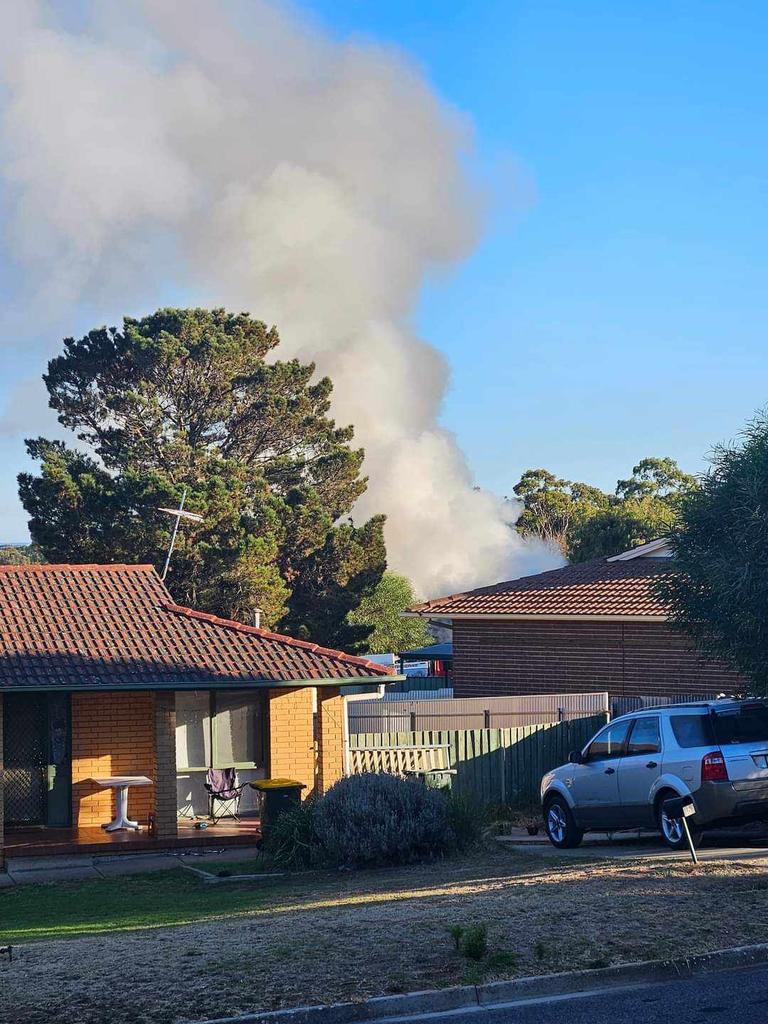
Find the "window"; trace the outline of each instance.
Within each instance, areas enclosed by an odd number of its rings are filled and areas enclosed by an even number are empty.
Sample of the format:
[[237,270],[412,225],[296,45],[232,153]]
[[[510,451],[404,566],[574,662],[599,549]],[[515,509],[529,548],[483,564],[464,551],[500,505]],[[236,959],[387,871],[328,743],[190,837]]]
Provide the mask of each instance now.
[[209,691],[177,691],[176,696],[176,755],[177,769],[205,769],[211,765],[211,703]]
[[621,756],[626,738],[629,729],[630,721],[621,721],[609,726],[594,739],[587,750],[587,760],[591,761],[617,758]]
[[714,744],[714,738],[710,718],[708,714],[698,715],[684,715],[672,715],[670,719],[673,733],[679,746],[684,749],[699,747],[710,746]]
[[[204,786],[207,769],[212,768],[236,767],[241,784],[264,776],[266,756],[266,706],[264,693],[252,690],[176,691],[176,716],[177,796],[179,813],[184,816],[208,813],[208,796]],[[256,809],[256,795],[247,787],[243,792],[240,808],[241,813],[248,814]]]
[[733,710],[723,711],[716,711],[713,717],[716,736],[720,745],[729,745],[743,743],[768,743],[768,706],[761,703],[742,704]]
[[176,745],[177,767],[181,770],[197,769],[204,770],[210,767],[261,766],[264,762],[264,697],[259,693],[240,691],[180,691],[176,693]]
[[654,716],[636,718],[630,737],[626,752],[628,756],[637,755],[658,754],[661,750],[661,742],[659,718]]
[[260,698],[254,699],[254,694],[240,691],[233,692],[217,692],[214,696],[215,711],[214,724],[214,766],[221,768],[242,765],[262,765],[264,761],[263,722],[262,717],[263,703]]

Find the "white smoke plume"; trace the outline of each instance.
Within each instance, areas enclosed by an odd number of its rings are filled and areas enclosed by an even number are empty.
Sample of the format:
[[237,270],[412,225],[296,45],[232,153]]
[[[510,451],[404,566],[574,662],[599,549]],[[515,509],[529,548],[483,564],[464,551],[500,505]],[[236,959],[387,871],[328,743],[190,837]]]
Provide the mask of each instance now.
[[282,352],[312,360],[335,381],[334,413],[340,423],[352,422],[365,452],[370,485],[355,515],[386,512],[390,565],[410,576],[425,597],[559,564],[553,552],[522,540],[509,528],[516,507],[474,487],[463,453],[437,420],[449,377],[443,356],[414,336],[408,323],[425,277],[461,261],[478,238],[481,203],[464,167],[470,144],[468,126],[439,100],[419,73],[400,55],[367,42],[338,43],[303,15],[259,0],[121,0],[99,0],[83,9],[33,0],[4,0],[0,12],[0,99],[5,239],[28,285],[23,306],[56,323],[77,306],[137,315],[165,303],[171,288],[189,304],[222,305],[279,325]]

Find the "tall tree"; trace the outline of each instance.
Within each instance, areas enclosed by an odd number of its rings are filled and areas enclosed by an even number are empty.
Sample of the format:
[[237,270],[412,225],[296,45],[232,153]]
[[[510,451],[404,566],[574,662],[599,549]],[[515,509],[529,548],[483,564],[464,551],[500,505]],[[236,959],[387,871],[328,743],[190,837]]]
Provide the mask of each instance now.
[[750,680],[752,691],[768,695],[768,462],[768,411],[760,413],[747,427],[738,443],[719,446],[713,453],[712,464],[699,489],[688,492],[681,504],[679,525],[672,534],[676,572],[657,583],[658,592],[670,609],[671,621],[691,636],[699,649],[727,663]]
[[523,510],[517,522],[517,530],[557,545],[570,560],[578,561],[607,556],[667,534],[676,524],[680,500],[697,487],[696,477],[681,471],[673,458],[644,458],[634,467],[630,478],[618,481],[614,494],[605,493],[593,486],[561,479],[542,469],[526,471],[513,489],[523,503]]
[[520,534],[538,537],[545,542],[557,547],[567,556],[572,537],[583,521],[608,506],[611,498],[595,487],[558,478],[545,469],[532,469],[526,471],[513,489],[515,494],[524,504],[516,525]]
[[204,517],[200,525],[185,524],[180,531],[167,583],[177,600],[249,622],[260,607],[264,624],[353,650],[365,643],[366,630],[347,624],[347,615],[376,585],[386,567],[382,516],[357,527],[349,521],[338,526],[367,486],[361,474],[363,451],[352,446],[353,427],[338,427],[329,416],[331,380],[314,378],[314,365],[274,359],[278,332],[248,315],[198,309],[164,309],[140,320],[125,318],[122,329],[100,327],[78,340],[65,339],[63,354],[50,361],[44,380],[60,422],[74,431],[81,444],[77,448],[40,438],[26,442],[29,454],[41,464],[40,474],[20,474],[19,487],[33,538],[51,561],[145,561],[160,566],[169,540],[169,521],[156,508],[176,503],[187,489],[186,507]]
[[577,562],[600,557],[607,557],[666,535],[672,530],[677,521],[677,507],[659,498],[645,496],[638,499],[617,500],[613,498],[607,507],[584,519],[573,533],[569,541],[568,554],[572,561]]
[[418,601],[411,581],[404,576],[388,571],[382,577],[374,591],[364,597],[357,608],[351,612],[348,617],[351,623],[368,627],[372,630],[366,640],[369,653],[394,653],[429,645],[435,642],[424,621],[420,618],[405,617],[402,613]]
[[696,489],[698,485],[696,477],[681,470],[676,461],[670,457],[642,459],[633,469],[631,478],[617,481],[616,494],[622,500],[631,500],[649,497],[665,501],[674,506],[682,496]]

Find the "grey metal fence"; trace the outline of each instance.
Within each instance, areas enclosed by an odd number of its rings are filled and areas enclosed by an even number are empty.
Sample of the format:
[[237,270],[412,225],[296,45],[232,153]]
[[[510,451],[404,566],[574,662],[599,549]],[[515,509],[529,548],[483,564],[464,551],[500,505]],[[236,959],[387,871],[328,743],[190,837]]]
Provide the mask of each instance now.
[[627,697],[611,697],[611,713],[613,717],[652,707],[661,707],[681,703],[695,703],[714,699],[719,695],[713,692],[701,694],[679,693],[663,697],[652,695],[646,695]]
[[545,723],[569,721],[597,714],[607,714],[609,709],[608,694],[604,691],[591,693],[530,695],[513,697],[450,698],[383,701],[379,699],[352,701],[348,703],[349,734],[457,730],[498,729]]

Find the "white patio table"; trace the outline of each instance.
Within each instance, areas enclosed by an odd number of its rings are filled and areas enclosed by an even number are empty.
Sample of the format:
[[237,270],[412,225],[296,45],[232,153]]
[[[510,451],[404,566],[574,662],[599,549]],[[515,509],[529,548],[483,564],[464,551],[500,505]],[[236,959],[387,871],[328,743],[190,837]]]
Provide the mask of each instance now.
[[152,780],[144,776],[118,776],[108,777],[92,778],[92,782],[104,788],[113,788],[116,792],[116,811],[114,819],[101,826],[108,832],[121,830],[139,830],[138,822],[130,820],[127,815],[128,789],[132,786],[139,786],[152,785]]

